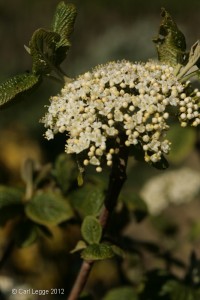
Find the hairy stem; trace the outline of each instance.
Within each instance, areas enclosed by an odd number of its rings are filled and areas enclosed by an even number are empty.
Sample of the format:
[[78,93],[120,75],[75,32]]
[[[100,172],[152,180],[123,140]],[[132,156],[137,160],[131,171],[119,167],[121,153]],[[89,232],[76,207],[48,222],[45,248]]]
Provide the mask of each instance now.
[[[119,152],[113,161],[113,164],[109,180],[108,190],[107,191],[104,202],[104,207],[99,218],[100,223],[104,231],[106,228],[112,213],[117,203],[118,197],[120,193],[126,179],[126,169],[128,157],[128,147],[124,146],[124,142],[120,147]],[[94,261],[83,261],[83,262],[73,287],[67,300],[77,300],[84,288],[89,276],[91,270],[94,263]]]

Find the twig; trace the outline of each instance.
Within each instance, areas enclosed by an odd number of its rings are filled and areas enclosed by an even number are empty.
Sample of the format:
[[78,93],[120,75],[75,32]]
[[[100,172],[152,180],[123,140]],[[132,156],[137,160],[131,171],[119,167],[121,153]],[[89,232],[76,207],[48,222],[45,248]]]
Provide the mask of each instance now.
[[[119,152],[114,159],[109,181],[108,190],[104,202],[104,207],[101,214],[99,218],[100,223],[104,231],[105,231],[111,215],[117,203],[118,197],[120,193],[124,183],[126,180],[126,170],[128,158],[128,147],[124,146],[124,142],[119,148]],[[94,261],[83,261],[82,265],[73,287],[67,300],[77,300],[84,288],[89,276],[91,270],[94,263]]]

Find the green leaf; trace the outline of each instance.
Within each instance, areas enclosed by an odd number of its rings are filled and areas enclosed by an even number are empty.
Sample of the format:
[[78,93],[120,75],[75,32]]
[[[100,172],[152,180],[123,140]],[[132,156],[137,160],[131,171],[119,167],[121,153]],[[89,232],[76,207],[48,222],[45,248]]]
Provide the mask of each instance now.
[[72,159],[70,155],[62,154],[58,156],[56,160],[54,169],[53,169],[52,173],[61,189],[65,193],[67,192],[71,185],[77,178],[78,173],[77,169],[77,165]]
[[189,65],[190,63],[190,67],[194,66],[196,64],[200,57],[200,42],[198,41],[193,45],[192,46],[189,54],[188,63]]
[[190,153],[194,147],[196,139],[196,133],[194,129],[190,127],[183,128],[178,124],[171,126],[171,130],[167,132],[166,138],[172,143],[170,152],[168,156],[169,161],[170,161],[175,164],[178,164],[182,162]]
[[92,295],[88,294],[88,292],[83,291],[78,299],[83,300],[94,300],[94,297]]
[[111,246],[101,243],[103,244],[92,244],[87,247],[87,248],[82,251],[81,256],[84,260],[101,260],[110,258],[114,256],[114,253]]
[[77,15],[76,8],[73,4],[65,4],[63,1],[58,4],[54,17],[52,25],[52,31],[53,31],[59,34],[60,38],[56,45],[56,56],[55,65],[60,65],[65,58],[71,44],[69,40],[71,33],[73,32],[75,20]]
[[125,287],[121,287],[113,289],[107,293],[107,295],[102,299],[105,300],[123,300],[139,300],[138,296],[137,295],[134,291],[132,287],[128,287],[129,286]]
[[65,4],[64,1],[63,1],[58,4],[54,17],[52,24],[52,30],[60,35],[60,40],[57,44],[57,49],[60,47],[70,47],[71,45],[69,40],[70,36],[74,29],[74,24],[76,17],[77,13],[76,8],[73,4]]
[[178,300],[176,299],[183,300],[199,300],[200,298],[200,289],[196,289],[192,287],[186,285],[174,280],[169,280],[162,288],[161,295],[168,295],[170,296],[170,300]]
[[66,199],[63,198],[60,194],[51,192],[41,192],[41,193],[34,196],[27,204],[25,208],[26,215],[32,220],[37,223],[48,226],[55,225],[56,225],[64,221],[66,221],[72,218],[73,216],[73,212],[69,204]]
[[30,73],[26,73],[18,75],[17,75],[7,80],[0,85],[0,108],[3,108],[16,101],[21,99],[24,95],[25,96],[33,91],[41,82],[41,78],[38,76],[34,74]]
[[[198,40],[191,48],[189,55],[188,61],[186,65],[182,68],[177,76],[177,79],[182,79],[183,76],[187,73],[196,65],[197,65],[199,69],[200,57],[200,43]],[[194,72],[196,73],[190,72],[195,75],[196,74],[197,76],[199,72],[198,71]]]
[[84,220],[81,227],[81,232],[84,239],[86,241],[90,244],[97,244],[100,242],[102,234],[102,228],[98,220],[93,216],[87,216]]
[[125,257],[125,252],[123,251],[124,250],[119,247],[115,245],[111,245],[111,247],[115,255],[122,257]]
[[21,203],[23,195],[23,191],[16,188],[14,188],[7,186],[0,185],[0,209],[8,205],[17,204]]
[[74,249],[70,251],[70,253],[74,253],[79,251],[85,249],[87,246],[85,242],[86,241],[80,240],[79,240],[76,245]]
[[87,184],[79,188],[75,191],[71,193],[70,194],[69,196],[70,202],[74,209],[78,211],[79,214],[83,217],[84,217],[88,215],[92,215],[97,216],[99,213],[102,207],[104,200],[104,193],[100,187],[91,184]]
[[159,60],[163,63],[169,64],[171,65],[184,64],[184,59],[186,48],[186,43],[185,38],[183,34],[178,28],[176,24],[173,20],[169,13],[163,8],[162,9],[161,13],[162,19],[162,21],[159,28],[159,32],[157,37],[153,39],[153,41],[156,45]]
[[7,221],[12,219],[17,216],[23,213],[23,203],[22,205],[23,192],[20,190],[15,188],[4,186],[0,186],[0,226],[4,226]]
[[29,44],[30,48],[30,53],[33,59],[33,65],[32,70],[34,74],[45,75],[50,74],[50,73],[54,67],[56,59],[56,46],[60,39],[60,35],[55,32],[45,30],[45,29],[40,28],[33,33],[31,40]]

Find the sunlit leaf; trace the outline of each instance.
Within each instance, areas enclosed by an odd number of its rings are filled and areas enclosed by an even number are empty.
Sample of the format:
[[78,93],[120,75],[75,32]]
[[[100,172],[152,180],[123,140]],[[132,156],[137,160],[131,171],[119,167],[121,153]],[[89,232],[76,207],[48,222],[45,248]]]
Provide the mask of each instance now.
[[79,240],[76,245],[74,249],[70,251],[70,253],[74,253],[84,249],[88,246],[86,244],[83,240]]
[[162,9],[161,14],[162,17],[162,21],[159,28],[159,32],[157,37],[153,39],[153,40],[156,45],[159,60],[164,63],[170,64],[171,65],[175,65],[179,63],[184,65],[184,59],[186,48],[186,43],[185,38],[183,34],[178,28],[176,24],[168,12],[163,8]]
[[191,67],[195,65],[198,61],[200,57],[200,41],[198,41],[193,45],[192,46],[189,54],[188,63],[189,65],[190,63]]
[[81,187],[83,185],[84,181],[83,180],[83,176],[82,172],[79,172],[78,176],[77,177],[77,182],[79,187]]
[[138,296],[137,295],[134,291],[132,287],[128,287],[129,286],[125,287],[121,287],[113,289],[107,293],[107,295],[102,299],[105,300],[123,300],[139,300]]
[[63,198],[60,194],[51,192],[41,192],[41,193],[34,196],[27,204],[25,210],[26,214],[29,218],[37,223],[44,225],[56,225],[64,221],[66,221],[72,218],[73,216],[73,212],[69,204],[66,199]]
[[84,239],[86,241],[90,244],[98,244],[100,241],[102,234],[102,228],[98,220],[93,216],[87,216],[83,221],[81,228],[81,232]]
[[30,73],[26,73],[18,75],[17,75],[8,79],[0,85],[0,108],[3,108],[9,105],[25,96],[33,91],[41,82],[41,78],[38,76],[34,74]]
[[[199,69],[200,61],[200,43],[198,40],[191,48],[189,55],[187,64],[182,68],[177,76],[177,79],[182,79],[182,77],[186,74],[196,65],[197,65]],[[199,76],[199,70],[195,70],[197,71],[195,72],[191,72],[195,75]],[[192,70],[194,71],[194,69]]]
[[81,257],[85,260],[101,260],[110,258],[114,256],[114,253],[111,246],[101,243],[103,244],[92,244],[88,246],[81,252]]

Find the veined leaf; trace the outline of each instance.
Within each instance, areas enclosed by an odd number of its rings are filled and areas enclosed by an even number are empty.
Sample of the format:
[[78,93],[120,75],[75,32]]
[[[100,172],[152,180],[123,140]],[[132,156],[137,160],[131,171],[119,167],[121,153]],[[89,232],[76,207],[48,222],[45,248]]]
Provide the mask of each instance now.
[[92,244],[90,245],[82,251],[81,256],[84,260],[101,260],[110,258],[114,256],[114,253],[111,246],[101,243],[103,244]]
[[60,194],[51,192],[43,192],[40,194],[38,194],[33,197],[27,204],[25,210],[27,217],[39,224],[44,225],[56,225],[64,221],[66,221],[73,217],[73,212],[69,204],[66,199],[63,199],[63,198]]
[[48,74],[51,72],[52,68],[55,64],[56,56],[56,52],[55,54],[57,44],[60,40],[60,36],[58,33],[50,31],[40,28],[34,32],[29,45],[30,47],[30,51],[31,55],[33,58],[33,67],[32,69],[34,74]]
[[100,241],[102,234],[102,228],[98,220],[93,216],[87,216],[84,220],[82,224],[81,229],[82,235],[85,240],[86,241],[90,244],[98,244]]
[[71,193],[70,192],[69,197],[71,204],[75,210],[77,210],[79,214],[83,217],[84,217],[88,215],[92,215],[97,216],[100,212],[101,209],[103,205],[104,197],[104,193],[101,187],[95,186],[91,184],[87,184],[77,189]]
[[4,108],[10,104],[14,101],[18,100],[23,96],[33,91],[34,88],[38,86],[41,82],[41,78],[38,76],[34,74],[30,73],[26,73],[18,75],[17,75],[7,80],[0,85],[0,108]]
[[200,57],[200,41],[198,40],[191,48],[189,55],[189,60],[188,64],[189,62],[193,67],[196,64]]
[[153,41],[156,45],[159,60],[164,63],[170,64],[171,65],[184,64],[185,55],[186,47],[186,43],[185,38],[183,34],[178,28],[176,24],[173,20],[169,13],[163,8],[162,9],[161,14],[162,18],[163,18],[160,26],[159,29],[158,37],[154,38]]
[[70,36],[72,32],[73,32],[75,19],[77,14],[76,7],[72,4],[65,4],[64,1],[63,1],[58,4],[54,17],[52,25],[52,31],[58,33],[61,37],[60,41],[57,44],[57,48],[64,46],[70,47],[71,45],[69,39]]
[[70,48],[71,44],[69,40],[70,36],[73,31],[74,27],[74,23],[77,15],[76,8],[73,4],[65,4],[63,1],[58,4],[54,17],[52,25],[52,31],[58,33],[61,39],[57,42],[56,47],[56,56],[55,65],[59,66],[66,57],[67,52]]
[[197,41],[191,48],[189,55],[188,62],[181,70],[177,77],[179,79],[181,79],[193,66],[197,65],[198,69],[199,68],[200,62],[200,41]]

